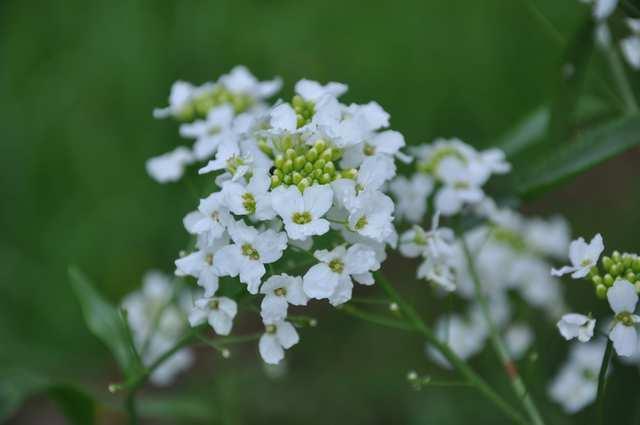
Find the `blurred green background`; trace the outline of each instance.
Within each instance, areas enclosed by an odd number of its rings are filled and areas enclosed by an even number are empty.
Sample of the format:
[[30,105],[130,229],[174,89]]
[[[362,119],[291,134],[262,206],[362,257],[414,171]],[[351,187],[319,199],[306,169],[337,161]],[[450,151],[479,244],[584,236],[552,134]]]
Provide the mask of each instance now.
[[[286,81],[282,97],[289,97],[294,83],[301,78],[349,83],[348,101],[377,100],[392,115],[392,127],[402,132],[410,143],[428,142],[437,136],[457,136],[476,146],[488,146],[527,112],[553,98],[563,50],[524,1],[487,0],[359,1],[329,0],[318,2],[279,0],[179,1],[0,1],[0,340],[0,382],[7,371],[29,370],[81,385],[104,397],[106,385],[119,377],[106,349],[87,330],[67,278],[67,266],[76,264],[99,283],[99,289],[114,303],[138,286],[143,272],[151,267],[171,272],[173,259],[188,239],[179,220],[195,203],[183,184],[158,185],[145,174],[144,161],[180,143],[175,122],[152,120],[151,108],[165,105],[171,83],[178,78],[198,83],[215,79],[236,64],[245,64],[262,80],[279,74]],[[321,327],[302,331],[302,342],[288,354],[288,375],[276,381],[265,376],[254,345],[242,349],[226,362],[212,352],[202,354],[200,367],[207,372],[187,374],[174,389],[145,393],[169,397],[194,393],[214,414],[211,423],[468,424],[499,424],[508,422],[473,391],[462,388],[411,390],[404,380],[409,368],[436,374],[438,368],[424,359],[422,342],[415,337],[372,327],[325,308],[317,309]],[[542,214],[561,212],[572,222],[575,234],[603,232],[609,245],[638,250],[640,196],[637,181],[639,155],[632,153],[600,167],[526,208]],[[567,419],[545,397],[546,384],[564,358],[567,347],[549,324],[539,324],[538,362],[521,366],[552,424],[588,423],[592,410]],[[610,422],[622,425],[637,421],[638,370],[619,368],[611,385]],[[535,0],[539,8],[566,38],[571,36],[589,11],[577,1]],[[63,423],[48,401],[36,397],[10,423]],[[500,390],[509,391],[489,349],[472,363]],[[427,287],[407,284],[403,289],[425,299],[424,314],[434,317]],[[591,291],[571,291],[573,306],[591,308]],[[409,263],[395,261],[397,280],[413,283]],[[118,423],[122,418],[116,415],[105,423]]]

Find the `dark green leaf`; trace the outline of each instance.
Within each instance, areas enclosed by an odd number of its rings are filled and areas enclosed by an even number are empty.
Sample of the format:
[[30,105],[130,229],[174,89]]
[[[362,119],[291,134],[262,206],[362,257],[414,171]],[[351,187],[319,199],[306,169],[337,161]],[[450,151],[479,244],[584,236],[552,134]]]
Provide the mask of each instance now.
[[71,268],[69,272],[73,288],[80,302],[85,320],[89,329],[96,336],[109,348],[127,378],[136,376],[142,368],[139,358],[132,344],[127,323],[120,311],[103,299],[84,274],[75,268]]
[[558,145],[547,158],[538,161],[515,177],[517,192],[522,196],[529,196],[538,194],[571,178],[635,146],[640,145],[640,115],[635,115],[630,117],[622,118],[588,131],[578,136],[574,142]]
[[29,398],[41,394],[46,394],[55,404],[71,425],[92,425],[95,421],[95,401],[88,395],[75,387],[63,384],[51,384],[49,379],[31,372],[14,370],[10,372],[4,371],[0,380],[0,423],[6,420]]

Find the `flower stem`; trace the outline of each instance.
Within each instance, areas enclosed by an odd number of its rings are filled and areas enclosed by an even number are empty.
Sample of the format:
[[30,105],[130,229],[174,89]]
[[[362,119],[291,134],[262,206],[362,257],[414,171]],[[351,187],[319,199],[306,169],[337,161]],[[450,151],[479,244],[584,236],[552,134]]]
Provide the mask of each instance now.
[[518,399],[522,404],[534,425],[544,425],[544,422],[533,400],[530,396],[523,381],[520,376],[516,367],[508,352],[504,343],[490,313],[488,302],[484,293],[482,287],[475,265],[467,244],[463,237],[461,237],[464,251],[470,274],[474,283],[476,298],[480,305],[482,313],[490,332],[490,340],[494,349],[500,360],[508,376],[513,389]]
[[627,113],[632,114],[639,112],[636,99],[624,69],[624,66],[618,53],[614,47],[609,46],[608,48],[604,48],[603,52],[607,60],[612,73],[613,79],[619,92],[623,99]]
[[476,373],[469,367],[467,363],[454,353],[447,344],[439,340],[413,307],[401,297],[386,278],[379,272],[374,272],[376,281],[390,298],[397,303],[401,310],[413,325],[416,331],[422,334],[429,344],[439,351],[462,376],[483,395],[492,402],[509,417],[516,423],[523,425],[527,423],[518,411],[511,406],[498,394]]
[[607,338],[607,344],[604,353],[599,373],[598,380],[597,392],[596,405],[597,407],[599,424],[604,424],[604,402],[606,389],[607,371],[611,356],[612,352],[613,345],[611,340]]
[[353,316],[372,323],[392,328],[411,331],[416,331],[414,326],[403,321],[367,312],[348,304],[344,304],[338,307],[338,310]]

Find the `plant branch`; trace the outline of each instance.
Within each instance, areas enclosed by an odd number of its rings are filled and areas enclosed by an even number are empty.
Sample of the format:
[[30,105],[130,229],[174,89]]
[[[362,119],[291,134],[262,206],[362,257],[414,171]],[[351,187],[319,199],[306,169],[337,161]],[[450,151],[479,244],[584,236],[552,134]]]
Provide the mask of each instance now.
[[596,403],[598,415],[599,424],[604,424],[604,402],[606,389],[607,371],[610,360],[612,353],[613,344],[611,340],[607,338],[607,344],[604,352],[602,361],[599,373],[598,380]]
[[388,280],[379,272],[374,272],[376,281],[390,298],[396,302],[402,311],[415,327],[416,331],[422,334],[425,339],[447,359],[454,369],[455,369],[474,387],[483,395],[492,402],[509,417],[516,423],[523,425],[528,424],[520,413],[510,405],[485,382],[477,373],[472,370],[470,366],[455,353],[451,349],[446,343],[440,341],[422,319],[415,309],[399,295]]
[[474,283],[476,299],[480,305],[482,313],[490,333],[490,341],[504,368],[514,391],[518,399],[522,404],[534,425],[544,425],[544,422],[533,400],[530,396],[523,381],[520,376],[516,367],[510,356],[490,313],[488,302],[483,290],[475,265],[464,236],[461,236],[463,248],[471,277]]
[[375,324],[392,328],[410,331],[414,331],[416,330],[415,326],[400,320],[395,319],[367,312],[349,304],[345,304],[338,307],[338,310],[350,315]]

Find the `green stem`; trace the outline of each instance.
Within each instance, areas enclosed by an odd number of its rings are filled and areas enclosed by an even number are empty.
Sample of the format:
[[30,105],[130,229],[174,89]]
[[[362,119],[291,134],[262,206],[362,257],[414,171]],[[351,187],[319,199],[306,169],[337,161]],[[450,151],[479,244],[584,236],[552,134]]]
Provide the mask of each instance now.
[[410,331],[415,331],[415,327],[403,321],[382,316],[370,313],[357,308],[351,305],[345,304],[338,307],[338,310],[346,313],[350,315],[375,324],[392,328]]
[[476,269],[475,264],[463,235],[462,240],[463,248],[471,277],[474,283],[476,299],[480,305],[482,314],[489,329],[491,343],[502,364],[503,367],[506,372],[512,387],[518,399],[522,404],[534,425],[544,425],[544,422],[533,400],[530,396],[522,379],[521,378],[515,365],[511,358],[491,315],[487,299],[482,289],[482,286]]
[[624,66],[618,53],[614,47],[610,46],[602,50],[607,60],[611,70],[614,81],[623,99],[626,108],[626,112],[630,114],[638,113],[638,108],[636,99],[624,69]]
[[600,425],[604,424],[604,402],[606,389],[607,371],[611,356],[612,352],[613,345],[611,340],[607,338],[607,344],[604,353],[599,373],[598,380],[596,403],[598,414],[598,418]]
[[419,333],[421,333],[426,340],[445,357],[455,370],[459,373],[473,386],[483,395],[492,402],[509,417],[516,423],[524,425],[527,423],[518,411],[511,406],[498,394],[456,354],[450,348],[447,344],[441,341],[425,323],[417,312],[409,303],[404,300],[385,277],[379,272],[375,272],[376,281],[390,298],[395,301]]
[[127,413],[129,419],[128,423],[131,425],[137,425],[139,421],[138,422],[138,417],[135,396],[135,390],[131,390],[127,395],[124,402],[125,406],[125,410]]

